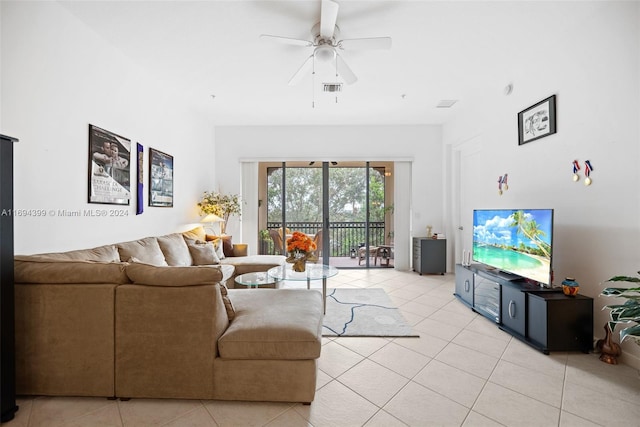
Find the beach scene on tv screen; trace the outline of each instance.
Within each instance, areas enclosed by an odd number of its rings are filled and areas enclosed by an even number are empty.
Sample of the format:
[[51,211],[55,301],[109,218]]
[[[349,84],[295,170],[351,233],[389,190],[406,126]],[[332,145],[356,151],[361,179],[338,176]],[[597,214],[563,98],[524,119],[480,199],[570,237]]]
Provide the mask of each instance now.
[[549,284],[551,267],[551,247],[553,214],[551,210],[540,209],[536,210],[474,210],[473,257],[475,261],[545,284]]

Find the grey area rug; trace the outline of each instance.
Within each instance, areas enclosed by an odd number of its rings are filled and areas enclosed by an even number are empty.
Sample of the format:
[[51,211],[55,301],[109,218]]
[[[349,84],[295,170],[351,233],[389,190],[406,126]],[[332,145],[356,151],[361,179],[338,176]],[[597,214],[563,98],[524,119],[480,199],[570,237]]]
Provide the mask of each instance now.
[[326,312],[323,323],[323,336],[383,337],[419,337],[412,330],[411,326],[406,322],[399,310],[392,303],[385,291],[380,288],[348,289],[337,288],[327,290],[327,299]]

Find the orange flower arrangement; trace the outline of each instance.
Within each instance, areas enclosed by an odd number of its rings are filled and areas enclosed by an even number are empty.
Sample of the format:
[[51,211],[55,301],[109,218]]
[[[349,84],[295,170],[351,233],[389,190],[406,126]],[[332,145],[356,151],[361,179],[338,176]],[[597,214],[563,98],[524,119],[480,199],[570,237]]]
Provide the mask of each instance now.
[[287,239],[287,250],[289,253],[296,252],[309,252],[316,251],[317,247],[314,241],[310,237],[303,233],[298,231],[294,231],[291,237]]
[[286,261],[293,264],[293,270],[297,272],[304,272],[306,263],[308,261],[317,261],[317,257],[313,253],[317,248],[316,243],[308,236],[302,232],[294,231],[291,237],[286,240],[287,250],[289,256]]

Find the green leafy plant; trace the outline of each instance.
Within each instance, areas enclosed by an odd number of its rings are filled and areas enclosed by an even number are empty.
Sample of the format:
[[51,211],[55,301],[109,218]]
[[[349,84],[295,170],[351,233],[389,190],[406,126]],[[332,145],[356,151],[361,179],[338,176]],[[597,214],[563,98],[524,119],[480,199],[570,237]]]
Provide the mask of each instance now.
[[271,239],[268,229],[261,229],[259,232],[259,236],[261,240],[267,240]]
[[204,215],[213,214],[225,219],[221,226],[221,232],[224,233],[227,221],[231,215],[241,215],[241,206],[240,197],[234,194],[230,195],[224,195],[218,192],[211,192],[205,191],[201,199],[197,204],[200,209],[200,213]]
[[[608,305],[604,307],[610,310],[610,316],[611,320],[607,323],[612,333],[619,322],[620,324],[629,325],[620,331],[620,343],[627,338],[631,338],[635,340],[638,345],[640,345],[640,287],[625,288],[619,287],[607,287],[601,293],[602,296],[608,296],[624,298],[628,300],[623,304]],[[606,281],[609,282],[617,282],[640,283],[640,277],[622,276],[615,276]]]

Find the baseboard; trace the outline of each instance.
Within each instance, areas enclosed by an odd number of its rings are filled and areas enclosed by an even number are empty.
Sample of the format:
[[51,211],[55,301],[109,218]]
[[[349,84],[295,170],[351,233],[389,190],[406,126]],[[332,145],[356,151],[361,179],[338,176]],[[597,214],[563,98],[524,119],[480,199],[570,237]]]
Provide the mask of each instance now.
[[624,364],[632,367],[638,370],[640,370],[640,357],[635,355],[630,354],[629,352],[623,351],[620,357],[620,362]]

